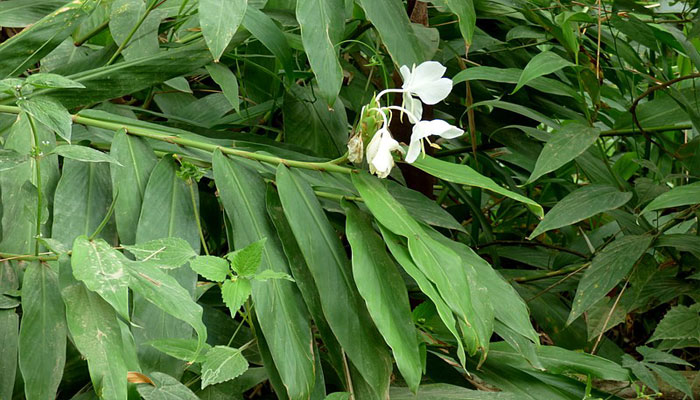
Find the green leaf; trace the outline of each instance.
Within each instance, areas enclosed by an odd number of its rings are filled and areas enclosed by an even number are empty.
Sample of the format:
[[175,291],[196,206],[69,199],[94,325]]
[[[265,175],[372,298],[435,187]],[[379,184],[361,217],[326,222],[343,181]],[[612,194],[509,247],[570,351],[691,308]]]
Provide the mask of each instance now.
[[137,226],[147,182],[150,174],[156,164],[157,159],[150,147],[142,138],[129,135],[123,130],[119,130],[115,134],[110,147],[110,155],[119,163],[110,165],[113,190],[118,195],[114,209],[114,215],[120,242],[127,245],[135,243]]
[[350,360],[373,389],[379,398],[383,398],[388,390],[391,368],[391,359],[380,335],[377,331],[363,301],[353,283],[350,264],[342,245],[324,213],[322,208],[311,187],[292,171],[282,165],[277,168],[276,180],[283,209],[318,288],[323,309],[331,329],[346,352]]
[[678,305],[670,309],[659,323],[656,328],[652,336],[648,342],[664,339],[695,339],[700,341],[700,318],[699,311],[700,307],[696,305],[689,307],[682,305]]
[[241,276],[250,276],[255,274],[260,266],[262,259],[263,249],[264,251],[267,238],[263,238],[243,248],[227,254],[225,257],[231,261],[231,266],[236,273]]
[[71,135],[72,119],[70,114],[61,103],[51,98],[43,97],[33,97],[30,99],[18,100],[17,104],[21,109],[52,130],[62,138],[70,143]]
[[147,261],[159,265],[160,268],[177,268],[185,264],[197,255],[190,245],[186,240],[176,237],[167,237],[169,238],[157,239],[133,245],[128,245],[122,246],[138,260]]
[[551,51],[544,51],[531,58],[530,60],[523,70],[521,75],[515,88],[511,94],[517,92],[520,88],[533,79],[555,72],[565,67],[574,66],[574,64],[563,58]]
[[64,0],[37,0],[33,1],[19,0],[8,0],[0,2],[0,26],[7,27],[23,27],[35,23],[48,14],[63,6],[67,2]]
[[628,235],[614,241],[597,254],[581,279],[579,283],[570,314],[567,321],[567,326],[615,287],[633,268],[639,259],[649,247],[653,238],[649,236],[642,236]]
[[[200,244],[197,223],[194,217],[194,210],[190,189],[194,190],[195,202],[198,202],[198,191],[196,185],[190,186],[177,176],[178,168],[173,158],[165,157],[160,160],[151,173],[144,193],[143,204],[136,234],[136,244],[164,238],[177,237],[186,241],[197,254]],[[156,339],[171,338],[191,338],[192,330],[188,324],[170,315],[164,310],[152,304],[145,298],[134,293],[132,320],[139,328],[134,329],[134,338],[139,348],[139,358],[144,372],[159,371],[178,377],[182,374],[185,364],[157,351],[149,346],[140,346],[140,344]],[[167,271],[169,275],[175,278],[182,287],[193,296],[198,275],[188,267],[181,267]]]
[[408,298],[407,290],[398,269],[386,251],[384,241],[374,230],[369,216],[359,210],[356,206],[346,203],[344,207],[347,216],[346,225],[346,234],[352,250],[352,267],[354,280],[360,294],[365,301],[368,310],[380,333],[391,348],[400,371],[411,390],[416,392],[421,379],[422,365]]
[[584,153],[590,146],[596,142],[600,133],[600,129],[587,126],[575,122],[570,123],[555,131],[545,145],[540,154],[531,175],[528,179],[527,183],[533,182],[543,175],[547,173],[555,170]]
[[393,400],[491,400],[514,400],[520,398],[513,394],[508,392],[491,392],[467,389],[461,386],[452,385],[443,383],[421,385],[419,394],[413,394],[407,388],[395,386],[391,388],[390,397]]
[[37,88],[85,88],[85,86],[80,83],[60,75],[49,73],[36,73],[31,75],[25,80],[25,84],[29,84]]
[[412,28],[403,3],[399,0],[387,0],[383,1],[369,0],[360,0],[359,2],[364,10],[368,20],[375,26],[383,42],[395,63],[400,66],[406,65],[410,68],[414,64],[418,65],[425,60],[425,56],[417,38]]
[[[517,83],[523,71],[516,68],[500,68],[485,66],[469,67],[461,71],[452,77],[453,85],[461,82],[475,80],[482,80],[496,82],[513,84]],[[575,89],[558,80],[543,77],[539,77],[528,81],[525,85],[542,92],[562,96],[571,97],[575,99],[580,99],[580,94]]]
[[163,311],[176,318],[187,323],[197,332],[198,338],[197,352],[201,351],[206,344],[207,332],[206,328],[202,321],[203,309],[192,298],[190,292],[181,286],[175,278],[167,274],[156,267],[146,262],[130,262],[125,265],[131,279],[131,288],[145,299],[155,305]]
[[243,20],[247,5],[247,0],[199,0],[199,20],[202,32],[208,46],[213,56],[215,63],[219,60]]
[[252,276],[252,279],[259,281],[265,281],[273,279],[284,279],[289,281],[294,282],[294,279],[288,274],[281,272],[269,270],[265,270]]
[[473,41],[474,34],[476,26],[476,14],[472,0],[459,0],[457,1],[447,1],[445,2],[450,11],[456,15],[457,15],[459,23],[459,28],[463,38],[466,42],[467,46],[471,46]]
[[123,263],[124,257],[106,242],[100,239],[90,240],[85,236],[78,236],[73,244],[71,262],[73,273],[76,279],[83,282],[88,289],[97,293],[115,309],[125,320],[129,321],[128,298],[129,277]]
[[460,165],[439,160],[429,156],[419,157],[412,165],[440,179],[456,183],[470,186],[483,188],[524,203],[535,215],[541,218],[544,214],[542,207],[534,201],[524,196],[504,188],[489,178],[480,174],[470,167],[466,165]]
[[691,366],[693,365],[684,360],[671,354],[664,351],[649,347],[645,346],[638,346],[635,350],[641,354],[645,362],[662,363],[674,364],[681,365]]
[[244,27],[270,51],[279,61],[282,65],[289,82],[293,81],[295,65],[292,50],[284,34],[271,18],[261,11],[253,7],[248,7],[242,22]]
[[235,74],[225,65],[218,63],[210,63],[206,68],[211,77],[219,86],[221,88],[224,95],[234,109],[238,112],[240,111],[239,92],[239,85]]
[[59,290],[57,274],[47,265],[36,261],[30,263],[24,273],[22,291],[22,316],[19,334],[19,367],[21,371],[25,389],[25,395],[28,400],[55,398],[57,390],[63,374],[63,369],[66,358],[66,323],[64,309]]
[[127,382],[125,378],[128,370],[126,363],[121,331],[115,310],[98,295],[88,290],[84,285],[73,278],[71,271],[71,262],[61,262],[61,294],[65,303],[67,324],[76,347],[87,361],[91,379],[96,392],[101,394],[101,398],[108,400],[119,400],[127,397]]
[[158,30],[163,14],[161,10],[157,9],[153,9],[145,19],[140,21],[146,11],[146,3],[140,0],[114,0],[111,7],[111,13],[109,17],[109,29],[116,44],[121,45],[128,39],[134,27],[140,23],[140,25],[130,38],[122,53],[126,60],[135,60],[155,54],[159,52]]
[[0,46],[0,78],[18,75],[49,53],[66,39],[81,22],[93,11],[99,0],[75,0],[69,2],[17,34],[4,41]]
[[329,109],[327,103],[314,97],[312,88],[295,85],[285,95],[283,109],[283,122],[286,141],[311,150],[318,156],[333,158],[338,157],[346,151],[347,147],[348,122],[345,108],[342,101],[338,99],[335,104],[335,108]]
[[653,364],[649,364],[645,363],[646,366],[657,374],[663,380],[673,387],[679,390],[688,396],[692,399],[694,398],[693,391],[685,377],[679,372],[666,367],[661,365]]
[[98,163],[103,162],[115,164],[119,166],[123,166],[118,161],[108,154],[91,148],[86,146],[74,145],[65,145],[61,146],[57,146],[53,151],[53,153],[65,158],[85,162]]
[[190,262],[190,268],[191,268],[200,275],[211,281],[218,282],[224,282],[230,271],[229,263],[223,258],[211,256],[198,256]]
[[641,381],[645,384],[651,389],[657,392],[659,391],[658,382],[656,376],[649,370],[644,362],[638,361],[628,354],[624,354],[622,358],[622,365],[627,368]]
[[18,345],[19,317],[13,308],[8,310],[0,310],[0,342],[4,344],[0,349],[0,370],[5,371],[0,376],[0,398],[7,399],[11,399],[13,391],[16,371],[17,369],[17,357]]
[[[81,235],[92,235],[106,215],[111,203],[112,197],[108,165],[101,163],[84,163],[68,159],[63,162],[63,173],[57,186],[54,201],[54,210],[52,236],[67,248],[72,247],[75,238]],[[116,244],[114,227],[111,221],[104,228],[99,236],[108,242]]]
[[0,172],[10,170],[23,163],[29,160],[29,156],[25,154],[21,154],[16,151],[7,149],[0,149]]
[[228,279],[224,281],[221,287],[221,292],[223,301],[229,309],[232,317],[235,317],[238,311],[252,293],[252,286],[250,280],[244,278],[240,278],[235,280]]
[[675,187],[669,191],[662,194],[657,197],[642,210],[641,214],[661,209],[697,204],[700,200],[700,182],[696,182],[689,184]]
[[571,225],[606,211],[618,208],[627,203],[634,195],[630,192],[621,192],[614,187],[606,185],[597,185],[593,184],[579,188],[572,192],[555,204],[555,206],[548,212],[529,237],[530,240],[547,231]]
[[[252,293],[256,313],[264,340],[269,349],[273,363],[265,363],[277,370],[291,399],[306,399],[313,390],[315,376],[314,367],[313,340],[306,310],[299,294],[293,283],[283,280],[273,280],[269,282],[252,282]],[[267,215],[265,204],[266,187],[262,177],[239,162],[227,159],[219,150],[213,154],[213,170],[221,200],[233,226],[234,242],[239,249],[267,237],[261,270],[272,269],[280,272],[289,273],[288,263],[282,249],[274,228]]]
[[198,341],[193,339],[174,338],[160,339],[146,343],[160,351],[178,359],[187,361],[195,359],[198,363],[203,360],[204,356],[210,348],[210,346],[206,344],[198,356],[197,352],[198,346]]
[[248,362],[243,356],[240,350],[224,346],[214,346],[206,355],[202,367],[202,380],[201,385],[202,389],[208,386],[233,379],[244,373],[248,368]]
[[139,384],[137,387],[138,393],[146,400],[200,400],[188,387],[181,383],[176,379],[166,374],[159,372],[154,372],[150,374],[150,378],[153,382],[153,385],[149,384]]
[[296,5],[296,17],[300,25],[302,41],[313,72],[318,82],[320,94],[329,107],[333,106],[340,91],[343,80],[343,71],[338,58],[338,50],[335,46],[342,38],[344,23],[344,0],[297,0]]
[[326,396],[324,400],[350,400],[350,395],[352,395],[348,392],[335,392],[337,393],[332,393],[327,396]]

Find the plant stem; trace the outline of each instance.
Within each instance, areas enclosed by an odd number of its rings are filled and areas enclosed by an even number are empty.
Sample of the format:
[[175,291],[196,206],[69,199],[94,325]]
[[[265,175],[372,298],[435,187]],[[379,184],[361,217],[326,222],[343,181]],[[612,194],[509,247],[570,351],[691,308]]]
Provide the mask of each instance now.
[[94,232],[87,239],[91,241],[100,234],[111,218],[115,207],[119,192],[117,191],[113,199],[105,216]]
[[535,274],[531,274],[530,276],[514,278],[512,280],[519,283],[523,283],[564,275],[581,269],[581,265],[579,264],[552,271],[545,271]]
[[187,182],[190,194],[191,202],[192,202],[193,210],[196,221],[197,226],[200,239],[205,255],[210,255],[204,236],[199,213],[198,209],[198,205],[195,197],[194,186],[196,183],[193,179],[189,178]]
[[74,41],[74,46],[79,47],[92,38],[100,33],[109,26],[110,19],[108,18],[99,25]]
[[8,253],[0,252],[0,262],[5,261],[13,260],[30,261],[53,261],[58,260],[58,256],[48,256],[36,255],[20,254]]
[[36,227],[35,246],[34,252],[35,256],[38,256],[40,247],[39,240],[41,236],[42,206],[43,196],[42,191],[40,162],[42,156],[41,154],[40,143],[36,127],[32,117],[28,114],[26,114],[29,122],[34,144],[33,149],[35,161],[36,169],[37,205]]

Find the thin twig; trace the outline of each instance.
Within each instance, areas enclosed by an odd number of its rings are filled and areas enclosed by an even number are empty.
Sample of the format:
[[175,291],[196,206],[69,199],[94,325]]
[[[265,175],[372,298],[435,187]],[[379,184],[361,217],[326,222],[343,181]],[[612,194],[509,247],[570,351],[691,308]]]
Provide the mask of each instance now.
[[479,248],[497,245],[512,245],[521,246],[538,247],[542,247],[551,249],[572,254],[587,260],[588,256],[580,252],[563,247],[555,245],[539,242],[528,241],[510,240],[496,240],[491,242],[480,245]]

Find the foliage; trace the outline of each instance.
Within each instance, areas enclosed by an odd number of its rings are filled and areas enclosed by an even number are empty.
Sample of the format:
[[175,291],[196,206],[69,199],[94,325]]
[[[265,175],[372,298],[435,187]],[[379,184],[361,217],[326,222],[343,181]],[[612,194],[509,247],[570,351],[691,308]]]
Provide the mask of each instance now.
[[627,386],[637,398],[697,396],[700,293],[700,103],[696,86],[700,77],[699,2],[443,0],[5,0],[0,9],[0,399],[207,399],[230,398],[333,399],[619,399]]

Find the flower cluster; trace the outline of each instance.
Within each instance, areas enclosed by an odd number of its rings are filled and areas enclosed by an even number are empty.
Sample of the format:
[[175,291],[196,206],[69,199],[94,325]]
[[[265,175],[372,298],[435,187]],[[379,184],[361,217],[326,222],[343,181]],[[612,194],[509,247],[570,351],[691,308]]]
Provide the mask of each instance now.
[[[395,164],[392,152],[397,151],[405,156],[404,160],[408,163],[413,163],[424,150],[424,139],[430,143],[428,137],[433,135],[448,139],[460,136],[465,132],[441,119],[422,120],[422,103],[433,105],[445,99],[452,89],[452,81],[442,76],[447,69],[438,62],[428,61],[409,69],[406,65],[399,68],[404,82],[400,89],[386,89],[377,94],[361,111],[360,125],[348,143],[348,159],[355,163],[363,161],[364,137],[374,134],[365,150],[370,172],[381,178],[386,178]],[[389,130],[389,122],[392,110],[400,111],[402,115],[406,115],[413,128],[407,153],[392,136]],[[380,98],[388,93],[401,93],[403,98],[402,106],[380,106]]]

